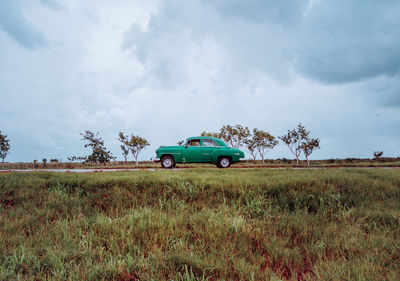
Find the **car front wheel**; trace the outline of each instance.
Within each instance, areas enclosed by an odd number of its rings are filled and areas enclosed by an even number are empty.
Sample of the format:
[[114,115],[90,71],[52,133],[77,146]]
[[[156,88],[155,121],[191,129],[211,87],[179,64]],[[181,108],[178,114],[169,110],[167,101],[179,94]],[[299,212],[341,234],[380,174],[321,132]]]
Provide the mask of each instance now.
[[174,167],[175,166],[175,162],[173,158],[170,156],[164,156],[163,158],[162,156],[161,163],[162,167],[165,168],[170,169]]
[[231,165],[231,161],[230,158],[226,157],[222,157],[218,159],[217,167],[220,168],[227,168]]

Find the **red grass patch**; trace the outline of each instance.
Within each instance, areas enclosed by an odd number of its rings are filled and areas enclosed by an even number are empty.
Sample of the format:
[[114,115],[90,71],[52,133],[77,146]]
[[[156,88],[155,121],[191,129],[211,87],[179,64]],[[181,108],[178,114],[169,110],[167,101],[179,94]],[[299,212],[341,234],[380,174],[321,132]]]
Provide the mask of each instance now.
[[139,276],[135,273],[123,273],[125,274],[120,274],[117,279],[119,281],[133,281],[140,280]]
[[293,264],[292,269],[287,265],[284,264],[280,261],[275,260],[271,259],[269,255],[267,253],[265,262],[261,265],[260,269],[263,273],[266,269],[266,268],[270,268],[277,276],[283,279],[288,280],[295,274],[298,280],[300,281],[305,280],[306,275],[309,274],[314,274],[312,270],[312,266],[308,259],[305,256],[300,266],[298,265],[294,266]]

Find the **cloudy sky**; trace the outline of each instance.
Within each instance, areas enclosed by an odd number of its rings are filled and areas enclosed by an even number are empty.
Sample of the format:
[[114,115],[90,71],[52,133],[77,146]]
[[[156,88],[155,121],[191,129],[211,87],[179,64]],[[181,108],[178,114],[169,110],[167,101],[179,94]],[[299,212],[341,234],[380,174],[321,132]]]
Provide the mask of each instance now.
[[[2,0],[0,6],[0,130],[9,137],[12,149],[6,161],[28,161],[55,158],[66,160],[67,156],[88,154],[79,134],[87,129],[99,132],[114,155],[122,159],[117,132],[133,133],[147,138],[152,145],[142,154],[141,159],[150,159],[159,145],[174,145],[179,140],[208,131],[216,131],[224,124],[239,124],[269,131],[277,137],[301,122],[316,137],[321,139],[321,149],[313,154],[312,159],[352,157],[371,157],[374,151],[384,151],[384,156],[400,156],[400,1],[394,0],[166,0],[86,0]],[[267,157],[273,158],[292,157],[285,145],[279,144]]]

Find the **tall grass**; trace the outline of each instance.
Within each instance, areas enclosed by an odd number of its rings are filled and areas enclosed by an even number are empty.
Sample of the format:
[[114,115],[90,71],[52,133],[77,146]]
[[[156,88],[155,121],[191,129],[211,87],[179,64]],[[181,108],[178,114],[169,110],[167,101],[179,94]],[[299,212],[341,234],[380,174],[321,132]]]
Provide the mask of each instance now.
[[42,280],[236,280],[400,280],[400,170],[301,170],[189,169],[176,171],[143,171],[87,174],[21,173],[0,174],[0,280]]
[[[161,167],[160,163],[149,161],[140,161],[138,166],[135,162],[129,161],[126,163],[123,161],[112,161],[112,162],[100,164],[89,163],[71,162],[45,163],[39,162],[35,165],[33,162],[29,163],[0,163],[0,170],[15,169],[90,169],[94,168],[101,169],[152,168],[159,168]],[[315,160],[310,160],[310,166],[315,167],[400,167],[400,157],[395,158],[391,158],[372,159],[363,159],[355,158],[337,159]],[[231,167],[238,168],[244,168],[249,167],[254,168],[269,167],[267,168],[288,167],[308,167],[306,160],[300,161],[299,165],[296,165],[296,159],[284,159],[265,159],[265,164],[263,164],[261,160],[257,160],[255,163],[251,160],[236,163]],[[188,163],[182,164],[177,164],[177,168],[206,168],[215,167],[214,165],[206,163]]]

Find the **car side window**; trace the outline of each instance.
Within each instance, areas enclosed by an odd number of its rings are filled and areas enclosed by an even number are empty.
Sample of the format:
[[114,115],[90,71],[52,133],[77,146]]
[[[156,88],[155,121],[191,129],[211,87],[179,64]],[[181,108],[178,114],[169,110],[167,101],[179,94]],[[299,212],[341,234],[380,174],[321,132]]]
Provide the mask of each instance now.
[[200,146],[200,140],[198,139],[193,139],[188,141],[188,146]]
[[216,147],[217,145],[215,141],[206,139],[203,139],[203,146],[212,147]]

